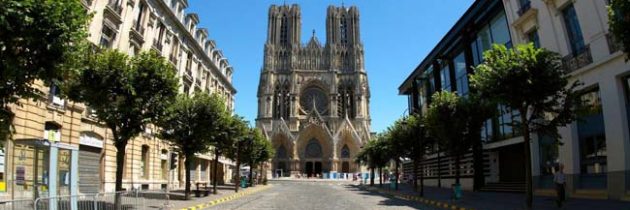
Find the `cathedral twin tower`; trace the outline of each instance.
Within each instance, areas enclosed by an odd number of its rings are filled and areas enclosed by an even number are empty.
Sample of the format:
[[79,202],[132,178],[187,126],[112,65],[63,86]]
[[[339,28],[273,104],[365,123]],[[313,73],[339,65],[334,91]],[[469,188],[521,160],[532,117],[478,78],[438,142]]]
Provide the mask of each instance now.
[[361,171],[361,167],[353,161],[354,157],[371,136],[369,106],[370,95],[367,75],[364,66],[364,58],[363,46],[360,40],[359,10],[354,6],[348,8],[329,6],[327,10],[326,25],[326,42],[323,46],[318,40],[314,33],[306,45],[301,43],[301,12],[298,5],[272,5],[269,10],[267,41],[264,48],[264,61],[261,72],[258,93],[258,116],[255,123],[272,142],[276,152],[271,168],[274,176],[320,176],[330,173],[352,173]]

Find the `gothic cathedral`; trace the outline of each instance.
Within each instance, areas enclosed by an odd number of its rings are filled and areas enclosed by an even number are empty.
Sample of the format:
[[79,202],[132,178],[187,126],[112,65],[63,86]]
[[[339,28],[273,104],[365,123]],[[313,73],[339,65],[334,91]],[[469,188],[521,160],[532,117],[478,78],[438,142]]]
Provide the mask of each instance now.
[[318,40],[314,32],[307,44],[301,44],[301,14],[299,5],[281,6],[272,5],[269,10],[267,39],[264,49],[264,62],[260,77],[258,93],[258,113],[256,124],[272,142],[276,152],[271,165],[274,176],[320,176],[328,172],[349,173],[360,172],[360,166],[354,162],[354,157],[365,143],[369,140],[371,135],[369,106],[370,94],[366,71],[364,67],[364,55],[363,46],[360,39],[359,12],[356,7],[339,7],[331,6],[327,7],[326,28],[326,43],[322,45]]

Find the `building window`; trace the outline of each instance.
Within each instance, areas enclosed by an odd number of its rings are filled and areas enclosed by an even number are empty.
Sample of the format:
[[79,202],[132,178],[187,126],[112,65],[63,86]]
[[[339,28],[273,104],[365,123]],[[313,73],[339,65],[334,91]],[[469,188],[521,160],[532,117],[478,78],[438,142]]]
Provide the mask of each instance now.
[[158,25],[158,35],[154,41],[154,45],[157,49],[161,51],[162,49],[163,40],[165,33],[165,29],[166,31],[165,25],[161,22],[159,22]]
[[580,170],[582,174],[594,174],[607,172],[607,156],[606,139],[604,125],[604,120],[599,89],[595,88],[582,94],[581,98],[586,111],[578,118],[581,118],[577,121],[578,127],[578,133],[580,145]]
[[342,149],[341,150],[341,158],[350,158],[350,153],[349,149],[347,145],[344,145]]
[[348,43],[347,30],[348,32],[347,25],[346,17],[344,14],[341,18],[340,23],[340,39],[341,43],[345,44]]
[[558,146],[559,146],[558,142],[553,137],[542,135],[539,139],[539,149],[540,161],[539,163],[540,167],[541,175],[552,175],[555,171],[555,169],[558,165],[558,153],[559,155]]
[[575,9],[573,5],[570,5],[565,8],[562,11],[563,18],[564,20],[570,47],[573,54],[576,55],[583,51],[585,47],[581,29],[577,15]]
[[287,44],[288,42],[288,23],[286,15],[287,14],[283,15],[281,19],[280,38],[280,43]]
[[426,90],[427,90],[425,81],[421,78],[417,78],[419,79],[416,79],[417,89],[416,88],[417,93],[417,97],[416,102],[419,109],[421,109],[424,105],[426,102]]
[[161,177],[163,180],[167,180],[168,178],[168,151],[166,150],[162,150],[160,158],[161,159],[160,164],[161,173]]
[[46,139],[51,142],[56,142],[61,141],[61,128],[58,124],[51,122],[46,122],[45,124],[44,139]]
[[540,45],[539,38],[537,30],[534,29],[526,34],[527,37],[527,41],[534,44],[534,47],[539,48],[540,48]]
[[52,105],[63,107],[65,104],[65,102],[63,98],[61,98],[61,92],[60,88],[56,85],[51,85],[49,89],[49,100]]
[[112,48],[114,40],[115,40],[116,34],[115,30],[111,28],[106,25],[103,25],[102,33],[101,34],[100,45],[103,47],[108,48]]
[[427,92],[428,98],[431,98],[432,94],[434,93],[436,89],[435,82],[435,77],[433,71],[433,66],[429,66],[425,71],[425,75],[426,75],[428,81],[427,88]]
[[493,43],[500,44],[504,44],[506,47],[511,48],[512,44],[510,36],[510,32],[508,26],[506,17],[504,13],[501,13],[491,20],[490,24],[477,32],[477,37],[471,44],[471,49],[473,52],[473,64],[476,65],[483,62],[483,54],[486,50],[490,49]]
[[140,177],[145,179],[149,179],[149,146],[145,145],[143,145],[141,151],[140,175]]
[[140,1],[138,7],[138,9],[136,17],[134,24],[134,29],[141,34],[143,34],[144,30],[144,24],[143,26],[145,10],[146,7],[144,2]]
[[465,57],[465,53],[461,52],[454,60],[455,72],[456,82],[456,86],[458,95],[463,96],[467,95],[469,90],[469,87],[467,73],[467,69]]
[[440,70],[440,74],[441,90],[446,91],[451,91],[451,86],[450,69],[448,63],[445,62],[443,65],[442,69]]

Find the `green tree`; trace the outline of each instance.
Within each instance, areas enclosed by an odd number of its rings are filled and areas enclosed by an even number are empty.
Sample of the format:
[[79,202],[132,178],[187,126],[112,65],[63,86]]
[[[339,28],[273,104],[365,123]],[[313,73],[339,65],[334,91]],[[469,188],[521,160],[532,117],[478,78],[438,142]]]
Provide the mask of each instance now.
[[[213,143],[214,147],[214,153],[215,157],[214,162],[214,166],[213,174],[214,172],[213,187],[213,193],[217,194],[218,174],[218,160],[220,155],[226,155],[228,158],[232,156],[234,151],[234,146],[240,144],[241,139],[246,133],[247,126],[240,117],[236,116],[232,116],[226,112],[223,118],[224,119],[220,126],[217,137],[215,138]],[[240,161],[235,157],[237,164],[237,168],[240,167]]]
[[[75,101],[82,102],[95,111],[98,120],[106,125],[112,131],[113,143],[116,148],[116,178],[115,191],[122,191],[122,179],[126,145],[133,138],[142,132],[149,123],[158,123],[160,118],[164,117],[168,103],[176,99],[178,84],[174,67],[156,52],[144,52],[130,59],[128,56],[117,51],[107,50],[95,54],[88,59],[87,67],[76,76],[69,85],[69,97]],[[115,205],[120,205],[120,200],[117,196]]]
[[192,97],[186,94],[180,94],[175,101],[166,109],[166,115],[157,125],[161,128],[160,137],[170,141],[175,145],[178,150],[185,158],[185,198],[190,200],[191,182],[191,170],[194,158],[196,153],[204,153],[209,151],[211,143],[217,132],[216,128],[222,117],[225,107],[223,101],[215,93],[211,96],[205,93],[197,93]]
[[85,51],[87,33],[86,28],[90,18],[80,1],[72,0],[41,1],[35,0],[1,0],[0,6],[0,145],[12,134],[11,124],[14,116],[8,105],[18,103],[18,99],[39,99],[44,93],[32,84],[39,79],[46,85],[56,85],[61,83],[67,75],[76,72],[81,63],[82,55]]
[[611,33],[617,41],[621,42],[623,49],[623,51],[626,55],[626,61],[630,60],[630,26],[630,7],[630,1],[626,0],[611,0],[608,9],[609,29]]
[[246,138],[252,138],[249,134],[249,130],[247,122],[240,116],[233,116],[233,122],[232,132],[233,132],[232,136],[234,140],[232,145],[229,148],[230,151],[226,152],[226,157],[236,162],[236,168],[238,172],[234,177],[235,187],[235,192],[238,192],[239,187],[240,173],[240,168],[244,158],[243,151],[245,147],[245,143],[247,142]]
[[411,150],[407,147],[412,145],[413,138],[411,134],[411,129],[408,127],[406,119],[402,118],[395,121],[391,126],[387,128],[386,133],[386,140],[389,147],[390,152],[386,153],[389,159],[394,161],[395,165],[394,178],[395,176],[395,189],[398,190],[399,174],[399,170],[402,158],[410,157]]
[[462,155],[466,153],[470,148],[472,143],[465,137],[465,133],[467,130],[466,114],[464,105],[456,93],[445,91],[437,92],[432,96],[432,102],[427,112],[426,117],[427,126],[430,131],[431,135],[435,137],[437,141],[446,152],[455,157],[455,184],[460,185],[460,177],[461,169],[460,164]]
[[417,172],[421,162],[423,159],[427,150],[428,146],[433,143],[433,141],[428,134],[424,121],[422,117],[418,115],[412,115],[403,120],[402,125],[404,142],[403,143],[404,152],[404,156],[411,159],[413,165],[413,169],[412,173],[413,179],[414,190],[418,192],[418,180],[420,180],[420,195],[423,196],[423,180],[424,176],[421,172],[419,177]]
[[255,128],[249,130],[249,137],[244,139],[242,151],[243,161],[248,163],[250,167],[249,176],[249,185],[253,187],[253,183],[254,179],[253,176],[253,172],[257,165],[264,162],[273,157],[275,152],[271,144],[262,133],[259,129]]
[[531,141],[530,132],[536,132],[551,136],[558,140],[557,127],[571,123],[576,117],[575,107],[581,104],[575,89],[579,86],[580,82],[569,83],[568,76],[564,72],[559,54],[543,49],[535,48],[531,43],[527,45],[519,45],[511,49],[501,45],[494,45],[492,49],[484,53],[484,62],[475,68],[475,72],[471,77],[471,86],[479,93],[482,98],[491,100],[504,105],[511,109],[519,112],[520,118],[514,125],[523,134],[524,145],[526,188],[526,205],[531,209],[533,196],[532,191],[531,160],[530,153]]
[[379,186],[382,186],[382,168],[386,166],[390,159],[390,143],[387,139],[388,137],[383,133],[373,136],[373,139],[366,143],[356,156],[355,159],[356,162],[360,162],[366,164],[371,171],[370,180],[370,185],[373,186],[375,176],[374,172],[377,168],[379,172]]
[[481,130],[485,121],[494,116],[495,116],[497,109],[495,104],[488,100],[484,100],[472,90],[474,92],[465,97],[460,97],[460,101],[462,104],[462,108],[465,113],[463,119],[466,124],[466,130],[464,133],[464,138],[471,143],[473,158],[473,167],[474,171],[473,184],[473,190],[478,191],[485,183],[483,152],[483,146],[481,136]]

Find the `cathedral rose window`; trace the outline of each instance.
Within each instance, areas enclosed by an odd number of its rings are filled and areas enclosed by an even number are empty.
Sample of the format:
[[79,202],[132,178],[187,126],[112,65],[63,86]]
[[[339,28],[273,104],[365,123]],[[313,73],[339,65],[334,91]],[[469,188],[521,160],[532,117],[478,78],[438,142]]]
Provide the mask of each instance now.
[[328,102],[327,97],[323,90],[319,88],[315,87],[311,87],[304,89],[300,98],[300,104],[302,108],[303,109],[308,112],[312,111],[313,107],[315,107],[320,114],[325,112],[328,105]]
[[316,139],[312,139],[307,143],[305,154],[306,158],[321,158],[322,156],[322,150],[321,146],[317,140]]

